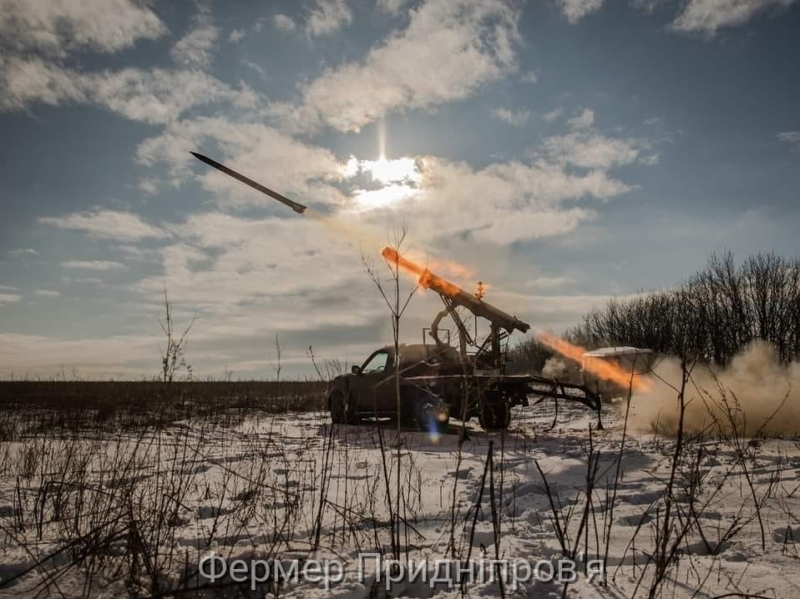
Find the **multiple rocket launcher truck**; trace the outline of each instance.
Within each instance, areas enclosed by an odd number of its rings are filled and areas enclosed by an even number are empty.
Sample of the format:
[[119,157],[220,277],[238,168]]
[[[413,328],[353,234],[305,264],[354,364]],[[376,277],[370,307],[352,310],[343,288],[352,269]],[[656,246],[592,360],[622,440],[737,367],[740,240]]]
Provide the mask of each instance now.
[[[335,423],[355,423],[366,417],[397,417],[414,423],[423,431],[437,431],[446,427],[451,416],[465,422],[475,416],[486,431],[504,430],[509,426],[512,406],[529,406],[529,397],[561,399],[579,401],[600,414],[601,397],[584,385],[570,384],[539,376],[506,374],[507,340],[514,331],[528,332],[530,325],[483,300],[480,293],[472,295],[454,284],[405,258],[392,248],[386,247],[382,253],[387,262],[418,277],[419,286],[437,293],[445,306],[427,329],[423,330],[423,344],[388,346],[373,352],[361,366],[353,366],[351,373],[336,377],[331,383],[328,394],[328,405]],[[489,332],[482,341],[468,330],[459,308],[489,322]],[[455,347],[443,338],[439,326],[444,317],[450,317],[455,325],[458,342]]]

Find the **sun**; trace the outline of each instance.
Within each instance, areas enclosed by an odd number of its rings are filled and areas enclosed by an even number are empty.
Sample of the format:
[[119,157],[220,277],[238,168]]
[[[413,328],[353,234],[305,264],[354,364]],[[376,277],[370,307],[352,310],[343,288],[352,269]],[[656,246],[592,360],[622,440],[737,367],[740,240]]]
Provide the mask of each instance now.
[[344,178],[352,178],[359,174],[367,175],[371,180],[380,186],[376,189],[355,189],[354,194],[359,210],[366,210],[392,206],[419,193],[418,184],[421,180],[422,176],[417,160],[410,157],[405,157],[394,159],[388,159],[383,154],[376,160],[359,160],[352,155],[344,168]]

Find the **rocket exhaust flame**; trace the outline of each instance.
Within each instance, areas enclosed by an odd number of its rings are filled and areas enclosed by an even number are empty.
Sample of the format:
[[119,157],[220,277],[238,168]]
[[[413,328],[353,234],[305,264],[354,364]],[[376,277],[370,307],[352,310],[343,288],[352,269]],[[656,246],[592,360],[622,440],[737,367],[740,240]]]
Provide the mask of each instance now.
[[394,264],[401,270],[414,275],[418,278],[417,283],[423,288],[427,289],[432,288],[436,291],[444,292],[447,296],[452,297],[460,293],[464,293],[462,289],[446,280],[430,272],[428,269],[421,266],[401,255],[394,249],[388,246],[383,248],[382,255],[387,262]]
[[634,391],[647,392],[653,390],[653,383],[648,379],[628,371],[615,363],[592,357],[583,357],[587,350],[555,336],[544,332],[537,332],[536,336],[538,341],[565,357],[581,364],[585,370],[604,380],[614,383],[624,388],[631,386]]
[[388,246],[383,248],[382,255],[388,262],[395,265],[399,269],[416,276],[420,287],[431,290],[448,299],[453,305],[466,308],[477,317],[485,318],[491,322],[492,326],[504,329],[509,333],[518,330],[524,333],[530,329],[529,324],[495,307],[475,295],[468,293],[456,285],[439,276],[434,274],[427,269],[401,255],[394,249]]

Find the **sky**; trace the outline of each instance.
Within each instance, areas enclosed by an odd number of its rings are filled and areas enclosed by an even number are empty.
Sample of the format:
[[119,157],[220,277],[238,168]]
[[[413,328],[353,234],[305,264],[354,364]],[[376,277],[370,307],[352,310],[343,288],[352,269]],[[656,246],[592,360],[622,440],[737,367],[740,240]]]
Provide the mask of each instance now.
[[[185,354],[195,377],[275,378],[314,376],[309,346],[318,362],[358,363],[392,338],[389,314],[370,272],[389,285],[379,249],[404,237],[401,250],[471,292],[482,280],[488,301],[540,329],[561,333],[611,297],[623,297],[675,284],[702,266],[712,252],[732,251],[739,260],[754,252],[800,253],[800,76],[800,3],[793,0],[339,0],[266,1],[0,0],[0,376],[7,378],[144,378],[159,374],[165,289],[179,330],[192,323]],[[401,325],[401,341],[416,342],[441,307],[439,297],[403,277],[402,292],[414,293]],[[303,216],[196,161],[189,151],[201,152],[310,207]]]

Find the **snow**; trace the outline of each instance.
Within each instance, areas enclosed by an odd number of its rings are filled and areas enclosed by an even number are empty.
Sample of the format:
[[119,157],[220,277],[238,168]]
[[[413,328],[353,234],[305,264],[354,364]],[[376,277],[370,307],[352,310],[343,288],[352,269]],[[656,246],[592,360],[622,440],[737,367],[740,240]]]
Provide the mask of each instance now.
[[[326,590],[322,584],[302,580],[281,585],[280,595],[290,597],[461,596],[461,588],[408,579],[391,583],[388,595],[368,563],[366,580],[356,578],[359,552],[393,554],[389,523],[397,502],[398,434],[391,422],[332,428],[327,413],[300,413],[254,417],[229,423],[181,422],[163,430],[104,437],[30,438],[0,444],[0,579],[22,576],[0,587],[0,596],[120,597],[165,595],[199,582],[192,575],[203,556],[218,555],[229,563],[237,559],[339,559],[345,565],[346,577]],[[462,445],[459,434],[430,435],[406,430],[400,432],[399,465],[402,519],[398,545],[403,559],[426,560],[432,575],[436,559],[499,557],[508,560],[557,560],[563,556],[558,530],[563,528],[568,548],[603,557],[609,526],[607,586],[582,576],[566,588],[566,597],[647,597],[656,566],[647,563],[656,548],[657,530],[664,525],[666,490],[673,468],[674,440],[629,428],[622,448],[623,420],[618,404],[604,406],[604,430],[591,430],[596,418],[580,405],[561,404],[554,428],[552,402],[515,410],[509,432],[486,434],[472,421]],[[671,505],[672,533],[687,532],[656,596],[683,598],[747,593],[770,597],[800,597],[797,542],[800,538],[800,441],[794,438],[761,440],[737,446],[707,438],[688,440],[677,469]],[[557,582],[528,581],[502,588],[507,597],[561,597],[565,587]],[[500,596],[501,589],[495,581],[466,585],[470,596]],[[585,511],[589,458],[597,465],[592,502]],[[244,586],[240,596],[258,596],[278,590],[266,582],[253,594]],[[490,442],[493,448],[493,470],[486,470]],[[491,512],[493,498],[499,518],[499,535]],[[613,492],[620,453],[622,457],[615,501]],[[588,517],[578,536],[584,510]],[[224,596],[206,591],[195,596]]]

